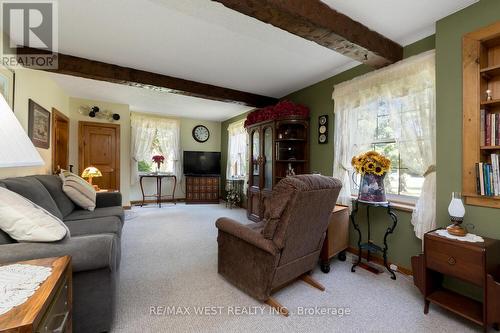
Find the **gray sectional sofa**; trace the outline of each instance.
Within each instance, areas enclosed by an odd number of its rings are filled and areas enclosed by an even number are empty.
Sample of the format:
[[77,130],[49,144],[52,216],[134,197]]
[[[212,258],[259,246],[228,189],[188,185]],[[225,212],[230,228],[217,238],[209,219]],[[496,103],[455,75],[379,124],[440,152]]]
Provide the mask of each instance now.
[[0,181],[0,185],[27,198],[61,219],[68,227],[71,233],[71,237],[67,237],[61,241],[52,243],[18,243],[0,230],[0,263],[5,263],[40,258],[68,255],[72,255],[73,283],[73,332],[105,332],[111,329],[115,307],[116,291],[121,253],[121,233],[124,220],[121,193],[98,193],[96,210],[92,212],[80,209],[62,192],[62,182],[59,177],[50,175],[37,175],[32,176],[4,179]]

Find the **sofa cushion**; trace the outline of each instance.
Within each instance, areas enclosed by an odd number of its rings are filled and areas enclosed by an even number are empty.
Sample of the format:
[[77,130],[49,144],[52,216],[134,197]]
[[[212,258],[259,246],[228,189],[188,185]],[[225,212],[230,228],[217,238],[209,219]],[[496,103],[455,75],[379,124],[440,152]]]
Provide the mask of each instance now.
[[[0,245],[5,244],[7,244],[15,242],[9,235],[1,230],[0,231]],[[4,184],[0,182],[0,187],[2,188],[6,188],[6,186]]]
[[96,208],[93,212],[86,210],[78,209],[74,211],[63,219],[66,221],[83,220],[103,217],[113,217],[111,216],[118,217],[123,223],[124,219],[124,213],[123,208],[118,206],[112,207]]
[[3,183],[7,189],[17,193],[43,208],[53,215],[60,219],[63,219],[63,216],[57,205],[52,197],[48,191],[43,185],[40,181],[35,178],[31,177],[20,177],[18,178],[10,178],[1,180],[1,183]]
[[50,175],[36,175],[32,178],[35,178],[42,183],[51,195],[58,207],[64,217],[70,214],[75,209],[75,205],[67,195],[63,192],[62,185],[62,180],[58,176]]
[[62,240],[68,233],[68,229],[62,221],[39,206],[22,196],[14,192],[4,188],[0,188],[0,196],[2,199],[0,202],[0,229],[9,234],[9,236],[18,241],[37,242],[52,242]]
[[96,205],[96,192],[93,186],[77,175],[72,173],[68,171],[63,170],[59,175],[63,183],[63,190],[66,195],[77,205],[82,208],[91,211],[95,210]]
[[119,218],[115,216],[109,216],[107,217],[103,217],[81,220],[67,220],[64,222],[70,230],[72,236],[92,235],[99,234],[109,233],[114,234],[120,237],[123,224]]

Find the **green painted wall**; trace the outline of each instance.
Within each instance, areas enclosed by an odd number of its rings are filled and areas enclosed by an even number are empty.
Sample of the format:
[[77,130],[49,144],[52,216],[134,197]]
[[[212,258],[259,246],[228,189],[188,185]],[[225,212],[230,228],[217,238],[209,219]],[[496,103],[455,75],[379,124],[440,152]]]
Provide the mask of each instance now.
[[[372,71],[372,68],[365,65],[361,65],[296,92],[286,97],[294,102],[306,105],[311,109],[311,170],[326,175],[333,175],[333,117],[334,104],[331,96],[335,85]],[[410,222],[411,213],[401,211],[397,212],[399,223],[394,234],[389,239],[388,243],[390,250],[389,256],[391,261],[399,264],[406,268],[410,268],[410,257],[421,250],[421,243],[414,235],[412,226]],[[389,216],[383,210],[371,210],[372,229],[372,239],[382,245],[385,231],[390,222]],[[405,47],[404,52],[404,57],[409,57],[435,48],[435,36],[431,36]],[[317,143],[318,115],[329,114],[329,143],[321,145]],[[356,217],[361,221],[362,231],[366,236],[366,211],[362,208]],[[356,245],[357,237],[352,227],[350,235],[352,245]]]

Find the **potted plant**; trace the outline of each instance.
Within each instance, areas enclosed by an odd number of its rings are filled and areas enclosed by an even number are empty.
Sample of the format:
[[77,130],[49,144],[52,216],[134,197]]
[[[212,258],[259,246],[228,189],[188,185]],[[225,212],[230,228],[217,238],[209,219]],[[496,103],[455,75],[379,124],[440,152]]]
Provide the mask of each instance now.
[[374,151],[369,151],[367,152],[353,157],[351,163],[355,170],[355,172],[361,175],[361,180],[359,186],[358,200],[362,202],[371,203],[387,203],[384,184],[384,179],[389,170],[390,170],[391,162],[388,158]]
[[160,171],[161,164],[164,163],[165,157],[161,155],[156,155],[152,157],[153,162],[157,164],[157,173],[161,172]]

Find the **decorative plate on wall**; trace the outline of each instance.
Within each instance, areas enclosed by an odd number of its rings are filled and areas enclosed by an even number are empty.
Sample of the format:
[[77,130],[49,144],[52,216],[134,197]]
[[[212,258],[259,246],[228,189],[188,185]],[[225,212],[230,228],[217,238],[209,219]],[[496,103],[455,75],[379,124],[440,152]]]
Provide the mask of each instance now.
[[198,142],[203,143],[207,141],[209,139],[210,133],[208,129],[208,128],[203,125],[198,125],[194,127],[192,133],[193,138]]
[[320,115],[318,119],[318,143],[321,144],[326,144],[328,141],[328,115]]

